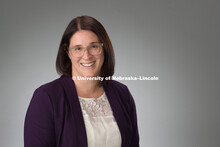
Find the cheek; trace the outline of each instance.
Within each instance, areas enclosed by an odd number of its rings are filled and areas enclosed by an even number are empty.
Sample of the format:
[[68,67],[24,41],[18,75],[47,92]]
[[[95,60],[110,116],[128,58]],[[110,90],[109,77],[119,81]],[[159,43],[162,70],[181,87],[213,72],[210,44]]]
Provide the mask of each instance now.
[[76,58],[77,57],[72,57],[71,60],[72,64],[76,64],[80,62],[80,59]]
[[72,53],[68,53],[68,56],[72,63],[77,62],[81,59],[75,57],[70,54]]

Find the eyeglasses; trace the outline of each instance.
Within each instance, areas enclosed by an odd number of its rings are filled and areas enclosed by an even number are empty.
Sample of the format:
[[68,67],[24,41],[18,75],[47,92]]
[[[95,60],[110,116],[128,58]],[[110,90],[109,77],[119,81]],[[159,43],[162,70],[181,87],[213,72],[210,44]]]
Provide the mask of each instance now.
[[97,55],[101,54],[103,46],[103,43],[95,42],[96,43],[91,43],[89,46],[85,47],[79,45],[69,48],[68,48],[71,52],[74,57],[82,57],[84,54],[86,49],[87,51],[88,49],[89,54],[93,55]]

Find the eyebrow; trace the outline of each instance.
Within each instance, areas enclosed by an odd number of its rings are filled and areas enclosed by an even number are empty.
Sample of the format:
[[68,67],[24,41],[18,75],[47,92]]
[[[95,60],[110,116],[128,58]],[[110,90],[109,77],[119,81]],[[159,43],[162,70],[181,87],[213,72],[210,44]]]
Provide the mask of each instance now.
[[[91,42],[90,45],[96,43],[100,43],[98,42]],[[76,47],[81,46],[83,45],[75,45],[72,47]]]

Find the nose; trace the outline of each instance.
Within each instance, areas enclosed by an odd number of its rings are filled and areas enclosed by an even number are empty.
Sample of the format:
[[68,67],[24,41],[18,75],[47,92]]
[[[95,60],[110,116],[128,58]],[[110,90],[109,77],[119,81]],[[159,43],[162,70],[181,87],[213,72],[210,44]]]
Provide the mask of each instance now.
[[87,59],[91,58],[92,55],[89,53],[87,49],[84,51],[84,55],[82,57],[83,59]]

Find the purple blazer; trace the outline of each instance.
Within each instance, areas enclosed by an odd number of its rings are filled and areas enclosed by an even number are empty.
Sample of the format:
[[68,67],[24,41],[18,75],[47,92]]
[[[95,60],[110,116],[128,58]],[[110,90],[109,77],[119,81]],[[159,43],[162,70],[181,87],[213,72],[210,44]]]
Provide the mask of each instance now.
[[[73,81],[71,76],[64,76],[64,75],[59,78],[36,89],[34,93],[26,114],[24,129],[24,146],[27,147],[87,147],[87,139],[85,126],[80,105],[74,82]],[[121,134],[122,139],[122,143],[121,147],[139,147],[139,136],[137,122],[135,103],[133,98],[126,86],[116,81],[112,81],[112,83],[104,86],[104,90],[106,94],[108,99]]]

